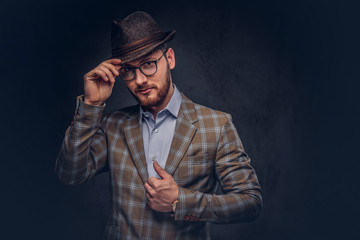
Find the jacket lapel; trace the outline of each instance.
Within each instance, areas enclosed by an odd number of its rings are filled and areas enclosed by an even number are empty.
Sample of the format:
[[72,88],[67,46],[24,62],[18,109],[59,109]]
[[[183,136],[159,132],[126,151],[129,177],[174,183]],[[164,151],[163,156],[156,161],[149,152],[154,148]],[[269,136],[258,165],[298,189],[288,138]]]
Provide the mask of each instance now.
[[192,140],[197,129],[194,124],[197,120],[196,114],[193,102],[186,97],[182,93],[182,102],[179,111],[177,119],[176,127],[174,135],[170,149],[168,158],[165,166],[165,170],[171,175],[173,175],[176,169],[188,148]]
[[125,124],[125,128],[124,129],[126,141],[132,158],[135,165],[142,180],[144,184],[147,182],[148,175],[145,155],[144,152],[143,142],[141,130],[140,119],[140,115],[138,110],[137,113],[129,116]]

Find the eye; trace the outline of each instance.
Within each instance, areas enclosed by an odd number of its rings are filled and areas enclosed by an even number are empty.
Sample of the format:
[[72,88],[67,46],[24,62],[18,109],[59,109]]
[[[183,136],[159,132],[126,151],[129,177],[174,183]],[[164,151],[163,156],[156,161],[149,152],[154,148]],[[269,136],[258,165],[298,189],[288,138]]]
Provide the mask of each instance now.
[[146,62],[142,64],[142,69],[150,69],[154,67],[155,65],[156,64],[152,61],[148,61],[150,62]]
[[121,69],[125,72],[131,72],[132,70],[132,68],[130,67],[125,67]]

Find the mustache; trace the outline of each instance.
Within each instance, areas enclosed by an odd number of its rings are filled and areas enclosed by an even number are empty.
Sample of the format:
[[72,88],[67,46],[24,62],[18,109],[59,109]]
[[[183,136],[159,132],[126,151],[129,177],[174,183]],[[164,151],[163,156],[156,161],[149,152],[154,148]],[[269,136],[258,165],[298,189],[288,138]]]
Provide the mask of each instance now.
[[135,92],[141,91],[145,89],[152,88],[157,88],[155,86],[151,86],[147,84],[146,85],[142,85],[137,87],[135,90]]

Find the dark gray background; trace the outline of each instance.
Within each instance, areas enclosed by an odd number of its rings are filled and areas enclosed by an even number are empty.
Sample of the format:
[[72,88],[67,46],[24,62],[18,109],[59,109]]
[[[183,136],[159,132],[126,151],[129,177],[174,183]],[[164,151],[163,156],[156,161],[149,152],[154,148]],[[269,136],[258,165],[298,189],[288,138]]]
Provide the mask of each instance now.
[[[225,1],[167,2],[149,1],[132,3],[121,1],[2,1],[0,9],[1,101],[3,109],[1,120],[3,135],[1,146],[2,220],[1,239],[101,239],[108,215],[108,174],[101,175],[85,185],[74,187],[60,185],[52,169],[66,128],[70,124],[75,108],[75,98],[83,92],[82,76],[110,55],[109,31],[112,18],[122,18],[136,9],[149,12],[164,30],[177,29],[177,35],[170,45],[176,51],[176,69],[172,72],[175,85],[195,102],[232,114],[234,123],[256,170],[263,190],[264,208],[260,217],[252,223],[213,226],[213,239],[354,239],[359,236],[359,189],[357,177],[359,170],[358,142],[359,124],[359,87],[360,29],[359,4],[354,1],[247,1],[229,2]],[[122,83],[118,82],[108,103],[109,110],[135,103]]]

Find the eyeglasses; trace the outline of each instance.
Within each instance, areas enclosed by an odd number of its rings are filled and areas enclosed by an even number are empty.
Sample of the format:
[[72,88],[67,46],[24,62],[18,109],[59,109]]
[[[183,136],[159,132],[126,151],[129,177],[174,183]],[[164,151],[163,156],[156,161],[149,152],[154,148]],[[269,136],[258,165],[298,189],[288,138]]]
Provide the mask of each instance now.
[[136,67],[126,66],[121,68],[119,71],[123,80],[126,81],[130,81],[134,79],[136,75],[136,69],[139,69],[143,75],[144,74],[146,76],[150,76],[154,75],[157,71],[157,64],[160,59],[164,56],[167,51],[167,49],[159,58],[159,59],[152,61],[148,61],[141,64],[140,66]]

